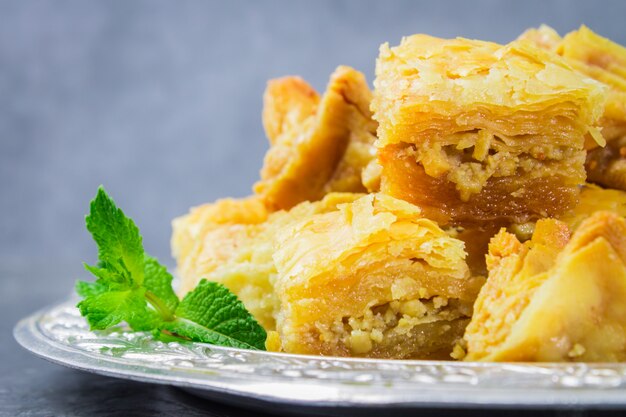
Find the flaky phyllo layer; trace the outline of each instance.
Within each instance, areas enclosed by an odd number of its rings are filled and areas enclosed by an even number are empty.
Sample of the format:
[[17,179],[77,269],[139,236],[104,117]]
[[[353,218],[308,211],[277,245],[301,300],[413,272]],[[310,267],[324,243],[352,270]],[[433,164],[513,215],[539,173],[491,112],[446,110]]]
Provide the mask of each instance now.
[[613,213],[600,211],[585,220],[570,239],[568,226],[556,220],[543,220],[537,223],[536,231],[529,242],[522,244],[512,234],[502,231],[492,239],[487,257],[489,276],[476,301],[474,314],[464,336],[467,352],[466,360],[503,361],[622,361],[626,359],[626,224],[624,218]]
[[315,203],[305,202],[288,211],[269,213],[257,196],[238,200],[227,199],[194,208],[188,215],[176,219],[173,224],[172,248],[178,267],[178,274],[181,279],[180,293],[183,294],[193,289],[202,278],[222,283],[238,296],[244,303],[246,307],[267,330],[275,329],[275,317],[278,307],[278,300],[275,294],[272,282],[276,273],[273,257],[277,243],[276,232],[294,222],[311,217],[315,214],[336,210],[338,204],[349,202],[359,197],[359,194],[343,193],[334,193]]
[[503,46],[492,43],[462,39],[445,40],[423,35],[414,35],[403,39],[400,45],[393,48],[383,44],[377,64],[374,98],[372,104],[375,119],[379,122],[377,147],[382,168],[382,191],[420,205],[427,215],[442,222],[476,222],[505,218],[521,221],[560,213],[575,205],[579,185],[585,181],[583,142],[587,133],[601,139],[595,124],[602,114],[605,96],[603,85],[572,70],[565,60],[526,41],[519,41]]
[[350,204],[341,205],[338,210],[304,219],[282,230],[277,239],[282,242],[274,256],[278,273],[275,285],[281,307],[276,321],[284,350],[291,352],[344,356],[348,355],[392,358],[446,356],[471,315],[471,305],[482,282],[482,278],[471,278],[466,262],[463,242],[450,237],[433,222],[421,217],[418,207],[383,194],[370,194]]
[[626,48],[598,35],[585,26],[568,34],[562,38],[551,28],[544,25],[537,29],[528,29],[520,38],[529,40],[540,46],[561,56],[578,71],[606,85],[607,89],[607,102],[600,123],[602,134],[607,143],[606,148],[599,147],[596,141],[588,140],[586,146],[589,150],[586,166],[589,181],[613,188],[626,190]]
[[[608,39],[598,35],[585,26],[561,38],[555,30],[545,25],[537,29],[530,29],[520,36],[520,39],[529,40],[537,45],[561,56],[576,70],[604,84],[608,87],[606,103],[600,123],[604,138],[609,141],[626,135],[626,48]],[[588,147],[598,147],[596,142],[590,141]]]
[[375,139],[376,123],[372,120],[369,106],[371,95],[363,74],[349,67],[341,66],[332,75],[325,94],[321,97],[304,81],[298,77],[287,77],[270,81],[264,97],[263,121],[271,147],[266,155],[261,173],[261,180],[255,184],[254,190],[271,209],[288,209],[303,201],[320,199],[328,192],[366,192],[368,184],[375,188],[377,179],[363,178],[362,172],[375,157],[373,143]]

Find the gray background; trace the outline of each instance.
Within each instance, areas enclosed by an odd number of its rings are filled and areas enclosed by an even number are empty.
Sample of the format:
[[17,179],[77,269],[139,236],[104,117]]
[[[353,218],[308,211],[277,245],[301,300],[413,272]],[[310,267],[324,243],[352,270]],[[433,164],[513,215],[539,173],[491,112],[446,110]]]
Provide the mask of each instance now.
[[84,229],[83,217],[99,183],[104,185],[117,201],[139,224],[148,250],[169,264],[170,219],[187,211],[189,207],[224,196],[245,196],[255,181],[267,146],[261,123],[262,95],[267,78],[299,73],[321,91],[336,65],[349,64],[365,72],[371,84],[378,47],[385,40],[397,45],[402,35],[422,32],[444,37],[465,36],[507,43],[528,27],[547,22],[562,33],[576,28],[584,22],[601,34],[626,44],[626,1],[309,1],[112,1],[0,1],[0,263],[11,264],[27,262],[80,264],[81,260],[94,261],[95,249]]
[[[421,32],[447,37],[459,35],[507,42],[527,28],[545,22],[566,33],[584,22],[600,33],[626,44],[626,1],[403,1],[229,2],[172,0],[168,1],[0,1],[0,416],[251,416],[259,415],[202,401],[171,388],[91,375],[39,361],[12,341],[11,330],[18,319],[69,294],[74,279],[85,276],[80,261],[94,261],[96,250],[84,228],[83,217],[98,185],[103,183],[128,214],[135,218],[143,232],[147,249],[171,265],[169,250],[170,220],[194,205],[228,195],[243,196],[249,193],[267,147],[261,124],[261,98],[267,78],[299,73],[321,91],[335,66],[347,63],[365,72],[371,82],[379,43],[398,43],[402,35]],[[577,409],[506,413],[513,416],[620,415],[620,411],[599,414]],[[481,410],[458,412],[452,415],[486,415]],[[441,415],[440,411],[423,412],[419,415]]]

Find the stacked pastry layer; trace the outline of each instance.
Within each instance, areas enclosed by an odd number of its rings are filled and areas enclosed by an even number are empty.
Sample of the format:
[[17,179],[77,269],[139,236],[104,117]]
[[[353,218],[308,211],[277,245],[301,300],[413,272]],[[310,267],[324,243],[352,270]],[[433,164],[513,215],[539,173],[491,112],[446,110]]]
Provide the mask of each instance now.
[[193,209],[190,214],[176,219],[173,224],[172,248],[178,264],[178,274],[181,278],[180,294],[183,294],[193,289],[202,278],[222,283],[238,296],[246,307],[267,330],[273,330],[275,326],[275,318],[279,308],[279,304],[273,285],[276,273],[273,257],[278,242],[276,236],[279,230],[302,219],[307,219],[316,214],[336,210],[337,205],[357,199],[360,194],[344,193],[334,193],[317,202],[304,202],[291,210],[268,213],[262,201],[257,197],[236,200],[230,199],[222,200]]
[[383,358],[417,358],[440,357],[446,358],[471,317],[472,305],[483,282],[482,278],[472,278],[466,263],[463,242],[450,237],[432,221],[421,217],[418,207],[383,194],[370,194],[351,203],[342,205],[335,211],[306,218],[282,230],[278,237],[281,243],[273,256],[278,272],[275,287],[281,307],[277,317],[277,326],[284,349],[289,352],[344,356],[363,356]]
[[476,302],[474,315],[465,335],[467,350],[466,360],[503,361],[626,361],[626,223],[622,217],[610,212],[599,211],[583,222],[570,240],[568,226],[555,220],[540,220],[531,240],[523,245],[514,236],[502,230],[491,242],[488,257],[489,277]]
[[598,35],[585,26],[568,34],[562,38],[551,27],[541,26],[540,28],[527,30],[520,38],[529,40],[542,47],[563,56],[576,70],[606,85],[608,89],[606,105],[600,122],[603,137],[607,142],[607,147],[599,147],[597,143],[591,140],[587,142],[588,153],[586,165],[588,180],[608,187],[626,190],[626,48]]
[[371,118],[369,107],[371,93],[362,74],[349,67],[339,67],[332,75],[326,91],[321,99],[311,87],[298,77],[288,77],[271,81],[265,93],[264,124],[271,146],[265,157],[260,180],[253,188],[270,209],[288,209],[303,201],[321,199],[327,192],[363,192],[367,191],[361,180],[361,172],[374,157],[373,144],[375,137],[376,124]]
[[377,143],[382,172],[382,191],[419,205],[428,216],[442,223],[472,223],[506,219],[521,222],[562,213],[576,204],[579,185],[585,181],[583,144],[587,133],[597,134],[596,124],[603,111],[604,86],[572,70],[564,60],[522,40],[503,46],[486,42],[461,39],[445,40],[423,35],[415,35],[403,39],[400,45],[391,49],[383,44],[378,62],[373,104],[374,117],[380,124]]

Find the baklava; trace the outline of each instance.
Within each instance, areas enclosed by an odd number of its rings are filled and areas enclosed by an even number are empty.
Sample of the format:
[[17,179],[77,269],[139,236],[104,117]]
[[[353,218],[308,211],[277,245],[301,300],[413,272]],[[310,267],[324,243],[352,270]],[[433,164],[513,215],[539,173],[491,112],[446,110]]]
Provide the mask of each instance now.
[[558,215],[577,204],[579,185],[585,182],[585,136],[589,134],[601,140],[597,125],[604,108],[605,86],[573,70],[565,60],[527,41],[516,41],[504,46],[493,43],[459,38],[446,40],[423,35],[405,37],[397,48],[382,45],[377,63],[373,105],[374,119],[378,121],[378,159],[382,168],[381,191],[420,206],[428,217],[442,224],[466,224],[505,221],[522,223],[539,218]]
[[555,30],[545,25],[537,29],[529,29],[520,38],[530,40],[542,47],[563,56],[573,67],[582,73],[605,84],[608,89],[606,106],[600,122],[602,134],[607,143],[606,147],[599,146],[595,140],[587,140],[588,153],[586,167],[589,181],[609,187],[626,190],[626,48],[595,33],[585,26],[561,38]]
[[294,353],[385,358],[447,358],[471,317],[472,304],[485,279],[471,276],[466,262],[463,242],[449,236],[432,221],[422,217],[419,208],[407,202],[382,194],[369,194],[351,203],[340,205],[339,210],[312,216],[282,229],[277,238],[280,243],[274,256],[277,273],[274,288],[281,304],[276,320],[283,351]]
[[480,292],[474,308],[474,314],[464,336],[466,355],[464,360],[497,361],[606,361],[626,361],[626,221],[613,212],[595,212],[583,222],[571,238],[566,224],[552,219],[539,220],[532,240],[523,244],[503,229],[491,242],[488,257],[489,278]]
[[304,202],[288,211],[268,213],[262,201],[257,196],[240,199],[226,199],[194,208],[186,215],[173,220],[172,252],[177,262],[177,273],[181,282],[179,293],[183,295],[194,288],[202,278],[221,283],[238,296],[246,307],[266,330],[273,330],[275,326],[275,316],[278,306],[278,301],[275,294],[272,281],[276,271],[272,257],[277,245],[276,234],[279,229],[295,221],[306,219],[315,214],[335,210],[339,204],[353,201],[361,194],[333,193],[314,203]]
[[329,192],[367,192],[362,179],[362,171],[375,157],[374,143],[377,124],[372,120],[370,109],[371,93],[363,74],[349,67],[340,66],[331,76],[326,92],[321,98],[305,81],[297,77],[287,77],[270,81],[264,96],[263,122],[271,146],[265,157],[260,181],[255,184],[254,190],[271,210],[288,209],[303,201],[317,201]]

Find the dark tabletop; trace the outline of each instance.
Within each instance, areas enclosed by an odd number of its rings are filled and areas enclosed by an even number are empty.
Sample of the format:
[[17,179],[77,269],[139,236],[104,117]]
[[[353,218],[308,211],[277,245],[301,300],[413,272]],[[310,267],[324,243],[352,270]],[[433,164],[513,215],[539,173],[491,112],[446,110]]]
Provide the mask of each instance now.
[[[63,265],[23,262],[0,265],[0,339],[0,416],[199,416],[262,416],[266,414],[211,402],[173,387],[135,382],[91,374],[49,363],[32,355],[17,344],[12,335],[13,326],[21,318],[45,306],[67,297],[75,279],[85,275],[81,272],[80,263]],[[564,410],[433,410],[420,410],[419,416],[463,415],[548,416],[582,416],[593,415],[610,416],[625,415],[626,411],[568,409]],[[352,415],[381,415],[380,410],[369,413],[358,411]],[[406,415],[417,415],[413,412]]]

